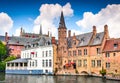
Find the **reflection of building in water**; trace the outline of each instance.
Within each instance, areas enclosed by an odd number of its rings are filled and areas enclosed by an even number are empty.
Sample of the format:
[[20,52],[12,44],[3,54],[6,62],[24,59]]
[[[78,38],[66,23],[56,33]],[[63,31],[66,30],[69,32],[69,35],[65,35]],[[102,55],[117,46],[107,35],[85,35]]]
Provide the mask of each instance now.
[[53,76],[39,75],[6,75],[5,78],[6,78],[5,81],[7,83],[46,83],[51,82],[49,83],[54,83],[54,77]]

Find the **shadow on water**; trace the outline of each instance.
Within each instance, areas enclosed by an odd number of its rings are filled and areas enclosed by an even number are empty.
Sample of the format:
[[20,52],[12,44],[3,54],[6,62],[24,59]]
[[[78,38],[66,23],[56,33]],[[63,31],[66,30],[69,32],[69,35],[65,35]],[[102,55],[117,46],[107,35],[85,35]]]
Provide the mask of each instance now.
[[5,73],[4,72],[0,72],[0,81],[4,81],[5,79]]

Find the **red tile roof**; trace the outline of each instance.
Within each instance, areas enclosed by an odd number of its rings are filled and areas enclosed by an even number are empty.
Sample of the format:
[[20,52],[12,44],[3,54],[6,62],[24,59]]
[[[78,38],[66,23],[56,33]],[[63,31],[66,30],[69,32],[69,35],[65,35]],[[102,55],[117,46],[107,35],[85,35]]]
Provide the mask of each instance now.
[[116,38],[118,39],[111,39],[106,41],[103,51],[104,52],[116,51],[120,51],[120,38]]

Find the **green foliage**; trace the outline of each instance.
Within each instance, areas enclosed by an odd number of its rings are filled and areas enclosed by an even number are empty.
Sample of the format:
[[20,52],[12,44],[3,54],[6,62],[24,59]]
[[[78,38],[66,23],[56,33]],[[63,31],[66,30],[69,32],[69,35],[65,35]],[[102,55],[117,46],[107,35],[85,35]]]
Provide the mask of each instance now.
[[102,70],[100,70],[100,74],[103,76],[106,75],[106,68],[105,70],[102,66]]
[[1,63],[2,59],[6,54],[6,47],[0,40],[0,61]]
[[16,59],[16,57],[12,55],[8,57],[4,60],[5,61],[0,62],[0,70],[4,71],[6,67],[6,62],[11,61]]
[[75,69],[75,73],[78,74],[79,74],[79,73],[77,69]]
[[6,66],[6,63],[4,62],[0,62],[0,70],[4,71]]
[[12,55],[11,55],[4,60],[6,62],[11,61],[16,59],[16,57]]

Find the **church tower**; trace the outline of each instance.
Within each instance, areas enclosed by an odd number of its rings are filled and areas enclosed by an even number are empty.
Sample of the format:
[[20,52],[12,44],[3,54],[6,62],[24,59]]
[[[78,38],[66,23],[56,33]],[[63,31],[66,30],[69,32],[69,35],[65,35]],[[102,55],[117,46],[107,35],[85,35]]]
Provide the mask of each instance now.
[[66,64],[64,63],[67,63],[67,54],[68,56],[67,47],[67,30],[64,19],[63,12],[61,12],[60,23],[59,21],[58,35],[58,55],[59,67],[62,68],[64,68],[62,67]]

